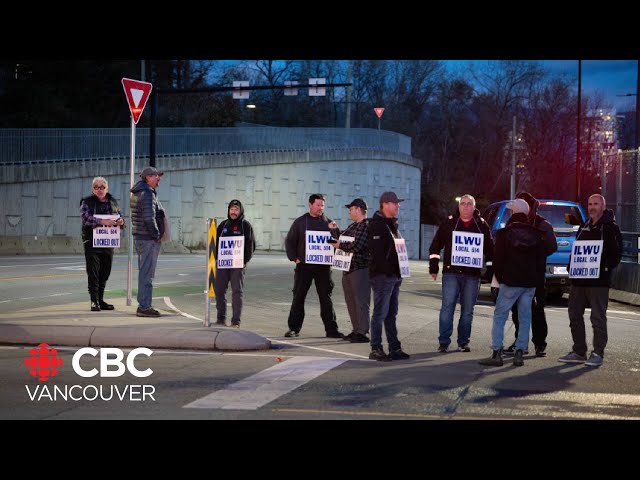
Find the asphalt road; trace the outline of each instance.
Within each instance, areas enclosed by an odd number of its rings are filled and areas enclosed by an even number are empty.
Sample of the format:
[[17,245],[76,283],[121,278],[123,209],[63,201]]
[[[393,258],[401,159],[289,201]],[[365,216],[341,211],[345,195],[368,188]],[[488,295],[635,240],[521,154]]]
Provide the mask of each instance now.
[[[436,354],[441,285],[430,278],[426,261],[411,261],[412,277],[403,281],[398,326],[403,349],[411,355],[411,360],[383,363],[367,360],[370,345],[325,338],[314,288],[308,294],[305,323],[299,338],[285,338],[293,277],[293,265],[281,254],[258,254],[247,269],[242,327],[271,339],[275,348],[268,351],[245,353],[154,351],[152,357],[139,357],[135,366],[154,370],[149,378],[136,378],[128,372],[117,378],[82,378],[70,369],[62,370],[54,383],[61,389],[80,385],[72,390],[77,399],[63,397],[64,390],[53,391],[53,382],[35,392],[35,383],[26,380],[24,363],[28,348],[0,347],[0,418],[109,419],[613,419],[640,419],[640,308],[611,301],[609,308],[609,341],[603,366],[597,369],[557,362],[571,347],[565,298],[547,307],[549,352],[546,358],[525,357],[525,367],[516,368],[508,361],[500,368],[485,368],[476,362],[488,355],[493,307],[487,286],[483,286],[475,313],[470,353]],[[48,305],[88,302],[83,256],[0,256],[0,315]],[[206,263],[204,254],[194,255],[160,255],[154,291],[155,303],[168,301],[198,325],[204,317]],[[126,296],[126,256],[116,256],[106,297]],[[334,272],[334,304],[341,331],[351,331],[338,273]],[[65,366],[71,365],[76,348],[64,348],[59,353]],[[85,357],[86,370],[99,365],[97,358]],[[91,398],[101,385],[103,396],[115,395],[110,399]],[[505,338],[513,339],[513,327],[509,320]]]

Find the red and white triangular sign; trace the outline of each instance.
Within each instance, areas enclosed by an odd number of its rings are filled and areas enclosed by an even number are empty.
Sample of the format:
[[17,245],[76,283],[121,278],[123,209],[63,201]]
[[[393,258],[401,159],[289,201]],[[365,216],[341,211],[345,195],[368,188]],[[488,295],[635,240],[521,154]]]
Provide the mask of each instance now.
[[137,124],[140,117],[144,109],[152,89],[152,84],[147,82],[125,78],[122,78],[122,83],[129,106],[134,123]]
[[380,118],[381,118],[385,109],[386,108],[374,108],[374,110],[379,119]]

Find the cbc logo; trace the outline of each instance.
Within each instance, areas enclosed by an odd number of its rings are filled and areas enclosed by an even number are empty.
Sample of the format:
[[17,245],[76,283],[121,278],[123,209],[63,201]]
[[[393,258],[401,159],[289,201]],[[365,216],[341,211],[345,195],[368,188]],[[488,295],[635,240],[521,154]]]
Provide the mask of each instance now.
[[[121,349],[117,348],[102,348],[99,350],[89,347],[85,347],[78,350],[74,355],[72,359],[72,366],[74,370],[79,376],[87,378],[96,376],[99,372],[100,377],[121,377],[127,369],[134,377],[142,378],[150,376],[153,372],[150,368],[140,371],[135,366],[136,357],[142,354],[148,357],[152,356],[153,350],[143,347],[133,349],[127,356],[125,364],[122,362],[124,355]],[[83,369],[80,364],[81,358],[86,355],[90,355],[95,357],[99,354],[100,358],[100,372],[96,367],[89,370]]]

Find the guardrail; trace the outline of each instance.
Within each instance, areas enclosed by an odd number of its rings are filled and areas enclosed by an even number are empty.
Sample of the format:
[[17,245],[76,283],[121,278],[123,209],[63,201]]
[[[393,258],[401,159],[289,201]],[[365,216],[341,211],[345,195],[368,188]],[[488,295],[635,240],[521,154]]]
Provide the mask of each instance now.
[[[389,131],[370,129],[247,127],[227,128],[156,128],[156,156],[197,155],[236,152],[364,148],[397,152],[411,155],[411,138],[404,135]],[[14,164],[112,158],[127,158],[130,154],[130,142],[131,130],[127,128],[97,128],[93,129],[0,129],[0,164]],[[136,156],[149,156],[149,138],[150,132],[148,128],[136,128]]]

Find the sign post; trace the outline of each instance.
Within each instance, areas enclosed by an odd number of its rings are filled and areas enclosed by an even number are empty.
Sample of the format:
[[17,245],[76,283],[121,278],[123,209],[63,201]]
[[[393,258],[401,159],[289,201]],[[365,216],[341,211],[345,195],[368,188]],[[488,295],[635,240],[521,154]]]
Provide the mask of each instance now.
[[217,271],[216,261],[217,235],[217,225],[215,219],[209,218],[207,221],[207,264],[206,287],[204,291],[205,297],[205,313],[203,326],[208,327],[210,326],[210,299],[216,297],[215,286],[215,279]]
[[385,108],[384,108],[376,107],[378,108],[374,108],[374,110],[378,118],[378,130],[380,130],[381,118],[384,112]]
[[[125,78],[121,80],[125,94],[131,113],[131,148],[130,153],[131,157],[130,164],[130,189],[134,184],[135,156],[135,131],[136,125],[143,111],[152,90],[152,85],[151,83]],[[132,194],[130,192],[129,214],[128,245],[127,289],[127,306],[132,306],[132,269],[133,247],[131,203]]]

